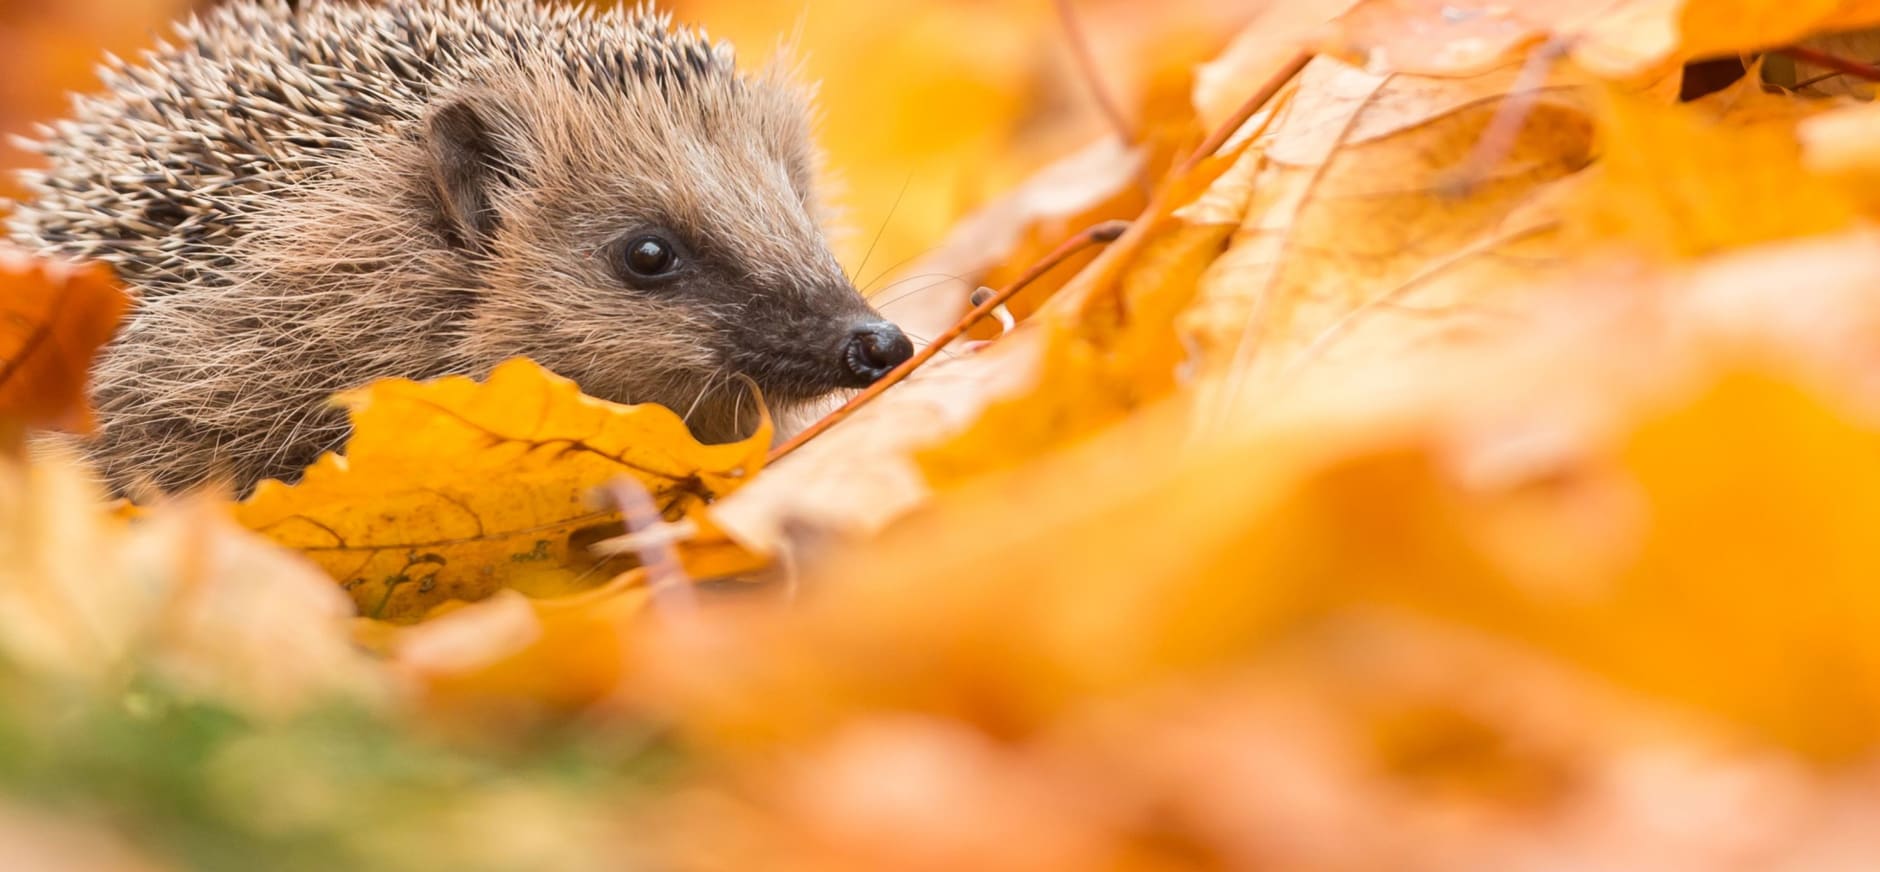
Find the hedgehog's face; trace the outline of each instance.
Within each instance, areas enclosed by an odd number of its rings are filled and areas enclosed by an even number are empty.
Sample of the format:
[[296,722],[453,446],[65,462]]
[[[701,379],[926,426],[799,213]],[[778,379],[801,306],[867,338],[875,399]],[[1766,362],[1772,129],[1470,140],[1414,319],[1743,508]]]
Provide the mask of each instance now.
[[841,388],[867,386],[912,355],[909,339],[869,308],[831,256],[818,224],[811,186],[812,154],[802,105],[783,90],[728,78],[703,80],[612,95],[545,81],[522,91],[461,95],[437,107],[425,128],[441,228],[477,285],[468,339],[473,355],[488,362],[523,354],[576,381],[590,394],[622,402],[656,402],[677,410],[703,439],[735,438],[752,422],[748,385],[755,383],[773,407],[798,404]]

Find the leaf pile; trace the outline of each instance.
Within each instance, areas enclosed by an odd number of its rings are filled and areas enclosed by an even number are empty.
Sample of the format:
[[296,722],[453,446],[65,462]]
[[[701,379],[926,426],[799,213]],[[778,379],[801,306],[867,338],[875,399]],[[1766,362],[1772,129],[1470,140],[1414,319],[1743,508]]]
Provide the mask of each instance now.
[[[0,859],[6,868],[1107,869],[1848,869],[1880,854],[1880,546],[1880,121],[1871,99],[1880,3],[1693,0],[1073,4],[1099,76],[1081,78],[1059,23],[1044,13],[934,0],[891,13],[860,3],[813,14],[800,29],[826,90],[835,162],[875,227],[900,208],[879,253],[844,252],[890,316],[901,299],[935,332],[1086,227],[1121,219],[1128,231],[1048,270],[948,353],[791,454],[769,461],[769,421],[743,443],[700,446],[670,410],[602,404],[525,360],[476,379],[376,383],[346,395],[356,437],[292,487],[272,482],[238,505],[208,496],[113,512],[44,436],[0,456]],[[82,426],[81,368],[125,306],[102,275],[22,261],[0,264],[0,420],[10,431]],[[696,0],[685,11],[754,46],[787,24],[770,5]]]

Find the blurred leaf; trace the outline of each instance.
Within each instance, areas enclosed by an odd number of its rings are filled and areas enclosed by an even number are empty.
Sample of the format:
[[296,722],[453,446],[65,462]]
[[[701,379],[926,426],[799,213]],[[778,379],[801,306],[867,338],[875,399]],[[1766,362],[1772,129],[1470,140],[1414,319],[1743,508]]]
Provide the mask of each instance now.
[[[827,81],[828,141],[861,220],[841,251],[878,304],[925,336],[948,328],[978,284],[1005,285],[1085,226],[1122,217],[1129,232],[1051,269],[966,342],[761,476],[768,431],[734,445],[698,446],[670,411],[599,403],[523,361],[486,381],[383,382],[350,394],[357,439],[293,488],[270,483],[234,513],[350,584],[352,604],[302,557],[233,528],[204,500],[115,516],[57,460],[0,468],[0,831],[15,801],[106,824],[186,868],[1144,869],[1857,869],[1880,849],[1880,606],[1869,526],[1880,511],[1880,252],[1875,121],[1865,104],[1745,56],[1742,76],[1688,89],[1681,62],[1800,40],[1858,57],[1880,9],[1854,0],[1538,2],[1077,2],[1097,81],[1072,71],[1056,9],[946,0],[891,6],[840,0],[801,10],[749,0],[687,0],[683,8],[757,57],[796,22],[809,76]],[[1244,120],[1239,112],[1304,46],[1329,49]],[[631,481],[652,494],[658,517],[620,517]],[[1117,95],[1126,132],[1094,113],[1096,86]],[[952,227],[942,250],[903,264]]]
[[1872,103],[1858,103],[1817,114],[1797,123],[1796,134],[1801,144],[1801,158],[1806,169],[1838,185],[1843,194],[1856,200],[1864,215],[1880,214],[1880,148],[1876,148],[1876,134],[1880,132],[1880,107]]
[[0,423],[88,432],[93,425],[85,394],[87,373],[94,355],[112,336],[131,302],[103,265],[74,268],[28,257],[14,250],[0,251]]
[[1686,257],[1768,241],[1835,232],[1849,227],[1855,217],[1855,204],[1837,184],[1804,170],[1793,114],[1757,115],[1754,107],[1764,100],[1736,101],[1728,118],[1712,119],[1696,108],[1662,106],[1608,89],[1601,103],[1600,163],[1584,193],[1585,220],[1592,231],[1665,256]]
[[[188,0],[64,0],[55,4],[29,0],[0,1],[0,135],[29,135],[33,124],[48,122],[63,114],[70,106],[69,92],[89,92],[98,88],[96,70],[105,51],[127,57],[149,45],[154,35],[199,4]],[[21,167],[29,155],[17,149],[0,149],[0,171]],[[0,198],[20,194],[11,172],[0,173]]]
[[0,866],[16,872],[161,872],[167,867],[126,846],[119,836],[101,827],[89,827],[53,816],[10,807],[0,807]]
[[582,596],[534,602],[512,592],[455,610],[397,634],[391,645],[392,668],[418,681],[430,703],[445,710],[483,714],[514,722],[537,714],[587,710],[618,696],[633,664],[633,643],[645,621],[649,595],[641,579],[619,580]]
[[1365,63],[1372,72],[1396,71],[1432,75],[1481,73],[1544,41],[1553,41],[1585,68],[1614,77],[1657,76],[1688,58],[1716,56],[1778,47],[1815,33],[1854,29],[1880,24],[1880,5],[1870,0],[1799,0],[1793,3],[1762,0],[1622,0],[1602,4],[1549,0],[1509,3],[1486,0],[1365,0],[1343,18],[1327,49]]
[[347,630],[351,607],[314,566],[236,527],[215,508],[199,503],[159,507],[133,526],[111,516],[77,471],[59,462],[28,468],[0,461],[0,579],[0,661],[27,667],[56,680],[106,690],[140,674],[159,678],[202,697],[262,715],[283,716],[342,698],[362,703],[380,699],[386,688],[376,667],[351,645]]
[[[1050,4],[990,4],[982,0],[938,0],[890,5],[858,0],[824,0],[808,7],[757,0],[682,0],[672,6],[679,18],[698,22],[737,45],[747,68],[783,55],[817,86],[817,105],[823,121],[819,140],[828,153],[835,202],[845,207],[837,251],[864,291],[889,299],[910,289],[884,280],[922,274],[899,269],[927,253],[963,214],[1013,189],[1037,170],[1110,129],[1095,106]],[[1098,60],[1104,84],[1130,112],[1161,94],[1186,95],[1192,66],[1219,51],[1236,28],[1269,4],[1263,0],[1174,0],[1151,9],[1131,0],[1079,0],[1072,6]],[[1159,123],[1153,110],[1138,120],[1148,129]]]

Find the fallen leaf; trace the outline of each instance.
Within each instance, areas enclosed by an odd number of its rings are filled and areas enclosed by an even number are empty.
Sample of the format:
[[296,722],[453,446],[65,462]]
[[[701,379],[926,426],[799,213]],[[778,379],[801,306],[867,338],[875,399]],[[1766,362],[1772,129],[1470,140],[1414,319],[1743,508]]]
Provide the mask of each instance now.
[[479,601],[506,587],[546,597],[597,586],[632,565],[597,561],[584,547],[621,531],[618,513],[596,500],[594,492],[618,476],[630,476],[645,486],[666,518],[675,520],[740,487],[761,468],[771,436],[767,419],[743,442],[700,446],[674,411],[654,405],[621,406],[582,396],[575,385],[524,360],[498,366],[484,383],[457,376],[424,384],[392,379],[343,396],[353,413],[354,435],[344,453],[324,456],[294,485],[266,481],[235,510],[243,524],[312,558],[348,590],[365,616],[408,624],[449,600]]
[[1880,133],[1880,107],[1872,103],[1860,103],[1835,109],[1798,121],[1795,133],[1801,145],[1803,165],[1810,173],[1834,182],[1843,194],[1856,200],[1865,215],[1880,214],[1880,150],[1874,146]]
[[1519,288],[1534,284],[1554,260],[1563,186],[1592,159],[1593,120],[1586,99],[1571,80],[1555,78],[1535,90],[1504,147],[1486,155],[1476,152],[1520,78],[1518,69],[1447,79],[1375,75],[1323,58],[1305,68],[1294,92],[1216,185],[1237,227],[1226,250],[1206,268],[1194,306],[1181,316],[1209,368],[1232,368],[1236,393],[1328,356],[1391,352],[1496,324],[1519,306]]
[[[989,397],[973,426],[917,454],[930,487],[943,488],[988,472],[1021,464],[1119,421],[1177,388],[1184,352],[1174,319],[1191,301],[1203,272],[1217,255],[1231,228],[1226,225],[1172,218],[1157,223],[1137,237],[1120,242],[1029,327],[1035,334],[1026,336],[1039,359],[1034,382],[1020,394]],[[1074,305],[1080,301],[1104,313],[1093,318],[1078,312]]]
[[1615,0],[1606,4],[1551,0],[1510,3],[1494,0],[1363,0],[1325,41],[1325,50],[1357,60],[1373,73],[1402,72],[1428,75],[1479,74],[1544,41],[1552,42],[1584,68],[1614,78],[1658,77],[1687,59],[1743,53],[1780,46],[1813,34],[1880,25],[1880,5],[1868,0],[1807,0],[1777,4],[1762,0]]
[[[1143,207],[1143,193],[1135,186],[1147,167],[1145,152],[1108,139],[1094,143],[1042,170],[1015,189],[960,220],[932,253],[893,273],[873,290],[870,304],[914,335],[934,336],[951,327],[972,307],[971,296],[979,287],[1003,284],[1069,235],[1104,220],[1133,217]],[[1051,281],[1043,282],[1013,314],[1028,313],[1089,260],[1085,258],[1053,270]],[[989,339],[1001,325],[992,320],[970,335]]]
[[1601,162],[1591,171],[1576,218],[1595,236],[1613,239],[1661,257],[1690,257],[1763,242],[1841,231],[1851,225],[1856,215],[1856,203],[1831,180],[1811,173],[1803,166],[1795,114],[1755,117],[1753,104],[1737,103],[1728,119],[1711,118],[1702,108],[1660,105],[1606,88],[1603,94],[1599,139]]
[[378,704],[388,699],[390,686],[380,668],[350,643],[351,604],[313,564],[238,527],[204,501],[155,507],[133,525],[113,516],[77,469],[57,461],[24,466],[0,460],[0,552],[9,556],[0,566],[0,655],[58,683],[111,688],[132,677],[146,677],[257,716],[281,718],[335,703]]
[[870,534],[925,501],[929,491],[913,453],[969,426],[991,398],[1018,392],[1034,378],[1041,336],[1034,331],[1029,339],[1021,335],[959,360],[936,361],[844,422],[782,460],[749,485],[709,509],[712,520],[738,542],[759,554],[774,555],[785,549],[792,534],[811,532],[818,536],[857,537]]
[[[785,741],[839,724],[846,704],[964,717],[1002,734],[1050,722],[1061,706],[1249,657],[1269,637],[1347,600],[1416,607],[1544,648],[1652,695],[1693,703],[1812,754],[1846,753],[1867,730],[1864,699],[1828,698],[1802,684],[1809,669],[1865,668],[1852,646],[1866,619],[1850,614],[1830,637],[1809,610],[1829,601],[1856,602],[1840,585],[1862,573],[1852,529],[1802,512],[1766,528],[1754,506],[1858,506],[1869,425],[1814,393],[1875,390],[1870,335],[1880,311],[1865,290],[1880,259],[1866,234],[1662,267],[1609,299],[1573,284],[1546,297],[1559,308],[1497,341],[1409,355],[1359,372],[1323,370],[1235,415],[1257,435],[1237,436],[1233,420],[1196,432],[1189,395],[1135,414],[1128,423],[1011,465],[994,445],[983,446],[991,472],[947,485],[921,509],[839,556],[804,586],[816,595],[777,628],[727,631],[724,648],[644,658],[681,673],[711,662],[710,698],[677,697],[707,736],[735,743]],[[1735,626],[1760,606],[1754,578],[1789,577],[1796,556],[1810,554],[1808,602],[1756,629]],[[1716,601],[1717,626],[1687,622],[1689,593],[1646,594],[1702,578],[1739,580],[1732,606]],[[1754,641],[1741,670],[1706,668],[1732,632]],[[1835,727],[1805,727],[1798,712],[1836,710]],[[1846,496],[1827,497],[1828,468],[1849,471]],[[1804,471],[1779,459],[1796,452],[1824,454]],[[1747,365],[1781,372],[1744,383],[1734,376]],[[1815,664],[1764,661],[1787,646]],[[1810,694],[1807,705],[1784,708],[1782,687]],[[1700,529],[1731,531],[1700,547]],[[1689,639],[1666,650],[1666,634]],[[1712,442],[1703,453],[1676,446]]]
[[512,722],[563,712],[590,710],[618,696],[634,662],[634,644],[646,619],[649,593],[644,586],[615,582],[586,596],[551,602],[528,599],[511,591],[449,612],[417,626],[400,629],[390,646],[390,668],[414,681],[429,705],[439,710]]
[[85,393],[88,369],[95,354],[113,335],[130,302],[104,265],[74,267],[36,259],[14,248],[0,249],[0,360],[0,421],[19,426],[88,432],[93,425]]
[[1260,9],[1219,56],[1195,68],[1193,102],[1200,128],[1211,131],[1227,123],[1256,87],[1281,71],[1298,52],[1309,51],[1325,27],[1360,0],[1330,0],[1326,2],[1273,2]]

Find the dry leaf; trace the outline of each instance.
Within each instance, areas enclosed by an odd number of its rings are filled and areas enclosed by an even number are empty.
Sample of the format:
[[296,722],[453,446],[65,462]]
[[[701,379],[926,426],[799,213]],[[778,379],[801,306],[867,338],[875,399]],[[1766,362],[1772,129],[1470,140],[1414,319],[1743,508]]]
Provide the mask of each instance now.
[[260,715],[281,717],[342,700],[363,704],[383,700],[389,688],[378,668],[350,643],[350,604],[312,564],[234,526],[217,508],[201,503],[156,507],[133,526],[111,515],[78,471],[61,463],[41,463],[29,468],[0,461],[0,553],[9,556],[0,566],[0,650],[8,661],[59,681],[109,688],[140,674],[158,678],[190,693]]
[[85,395],[88,368],[96,352],[110,339],[131,302],[102,265],[75,268],[38,259],[10,247],[0,250],[0,338],[0,421],[18,425],[87,432],[93,424]]
[[1017,392],[1034,377],[1036,342],[1020,339],[959,360],[934,363],[901,386],[788,457],[750,485],[709,509],[713,521],[744,546],[767,556],[782,550],[792,529],[828,535],[863,535],[874,531],[923,502],[927,487],[912,453],[970,425],[990,398]]
[[1219,56],[1196,68],[1193,101],[1200,128],[1212,131],[1227,123],[1257,86],[1280,72],[1297,53],[1311,50],[1313,41],[1330,21],[1344,13],[1359,0],[1330,0],[1326,2],[1269,3],[1261,9]]
[[635,663],[633,645],[647,619],[648,590],[616,583],[585,596],[556,602],[533,601],[511,592],[449,612],[417,626],[401,630],[391,644],[391,667],[417,683],[432,706],[459,713],[477,713],[502,721],[518,721],[543,712],[585,711],[620,694],[622,683]]
[[[1880,12],[1872,0],[1141,2],[1094,0],[1003,9],[975,0],[793,8],[744,0],[686,0],[682,8],[758,56],[795,22],[859,220],[840,250],[880,305],[933,336],[979,284],[1003,285],[1085,225],[1128,218],[1128,233],[1050,270],[1007,307],[1018,327],[977,326],[974,338],[762,475],[767,433],[730,446],[697,446],[672,412],[600,404],[522,361],[486,381],[385,382],[351,394],[358,438],[293,488],[271,483],[235,512],[351,586],[351,600],[302,557],[231,528],[207,500],[117,518],[59,461],[0,469],[0,667],[115,717],[145,717],[124,683],[137,677],[235,711],[208,784],[255,817],[230,823],[180,803],[219,846],[298,840],[315,819],[410,821],[411,865],[428,869],[467,844],[494,869],[542,859],[683,869],[1862,869],[1880,847],[1880,612],[1871,524],[1880,506],[1880,238],[1862,223],[1880,203],[1873,114],[1846,99],[1807,99],[1767,83],[1861,96],[1872,89],[1807,84],[1808,63],[1750,57],[1740,82],[1679,104],[1681,63],[1799,41],[1861,60]],[[326,765],[270,732],[332,700],[368,710],[399,747],[397,766]],[[402,785],[435,754],[464,803],[440,823]],[[1224,128],[1303,46],[1329,49],[1233,131]],[[1061,9],[1083,24],[1096,73],[1069,75]],[[594,852],[596,820],[627,821],[638,837]],[[36,796],[37,782],[0,754],[0,789]],[[990,197],[1078,142],[1091,143],[1003,198]],[[1123,136],[1097,115],[1093,87],[1117,96]],[[288,852],[238,847],[226,862],[291,863]],[[656,503],[626,526],[614,506],[642,489]],[[941,252],[900,268],[978,202]],[[149,818],[100,787],[109,821]],[[685,583],[752,573],[770,586]],[[470,740],[474,763],[432,734]]]
[[1511,3],[1498,0],[1365,0],[1343,18],[1325,49],[1360,61],[1372,72],[1402,72],[1432,75],[1481,73],[1541,42],[1550,41],[1587,69],[1612,77],[1654,77],[1670,70],[1686,58],[1716,56],[1777,47],[1812,34],[1880,25],[1880,5],[1870,0],[1802,0],[1780,4],[1766,0],[1613,0],[1603,3],[1539,0]]
[[[979,287],[1003,285],[1070,234],[1105,220],[1130,218],[1144,206],[1137,183],[1147,168],[1146,152],[1106,138],[1044,169],[1014,190],[960,220],[932,253],[891,274],[872,291],[871,305],[914,335],[933,336],[953,326],[972,307],[971,296]],[[1053,270],[1051,280],[1038,283],[1011,307],[1014,314],[1027,313],[1089,259],[1085,258]],[[983,339],[993,336],[1001,325],[991,320],[970,335]]]
[[1757,117],[1753,105],[1739,102],[1725,119],[1711,119],[1700,108],[1668,107],[1607,89],[1601,103],[1600,150],[1602,158],[1582,193],[1580,221],[1596,236],[1612,238],[1661,256],[1688,257],[1769,241],[1834,232],[1850,227],[1856,213],[1855,203],[1833,182],[1804,170],[1793,114]]
[[1520,78],[1516,69],[1451,79],[1372,75],[1327,59],[1307,67],[1290,97],[1210,196],[1238,204],[1227,210],[1238,225],[1228,249],[1206,269],[1196,306],[1183,316],[1211,367],[1233,366],[1237,382],[1253,384],[1334,353],[1389,353],[1423,342],[1500,324],[1521,303],[1517,295],[1554,261],[1561,185],[1591,160],[1593,123],[1585,98],[1570,80],[1551,80],[1536,92],[1504,148],[1485,155],[1476,152]]
[[[1301,387],[1308,403],[1260,411],[1254,435],[1194,438],[1180,404],[1091,441],[938,495],[933,506],[848,554],[807,586],[819,596],[779,630],[738,628],[708,657],[689,647],[646,659],[686,673],[702,662],[741,664],[713,670],[709,696],[678,695],[678,707],[715,741],[788,742],[829,730],[859,710],[916,710],[1020,734],[1058,719],[1069,706],[1257,657],[1269,640],[1346,603],[1408,608],[1534,647],[1653,697],[1692,707],[1809,756],[1836,761],[1873,751],[1878,703],[1859,690],[1880,667],[1868,640],[1880,615],[1861,590],[1873,556],[1859,527],[1880,493],[1876,430],[1856,409],[1747,362],[1810,356],[1850,363],[1859,329],[1824,319],[1793,326],[1770,321],[1763,307],[1801,304],[1787,287],[1753,282],[1728,295],[1715,274],[1694,273],[1661,311],[1678,330],[1639,329],[1636,314],[1588,323],[1435,358],[1427,369],[1398,361],[1378,383],[1325,373]],[[1815,246],[1789,253],[1799,263],[1835,262],[1871,273],[1873,241],[1857,237],[1839,254]],[[1765,597],[1772,580],[1783,579],[1780,605]]]
[[666,517],[674,520],[743,485],[762,466],[771,435],[767,419],[742,442],[707,446],[696,443],[677,414],[659,405],[621,406],[582,396],[574,384],[524,360],[500,365],[483,384],[458,376],[424,384],[395,379],[344,396],[353,413],[354,435],[343,455],[324,456],[293,486],[267,481],[236,512],[243,524],[314,559],[348,590],[364,615],[399,622],[417,621],[435,606],[453,600],[479,601],[506,587],[542,596],[565,594],[603,583],[619,571],[592,557],[586,546],[619,532],[619,514],[598,499],[595,491],[621,475],[645,485]]

